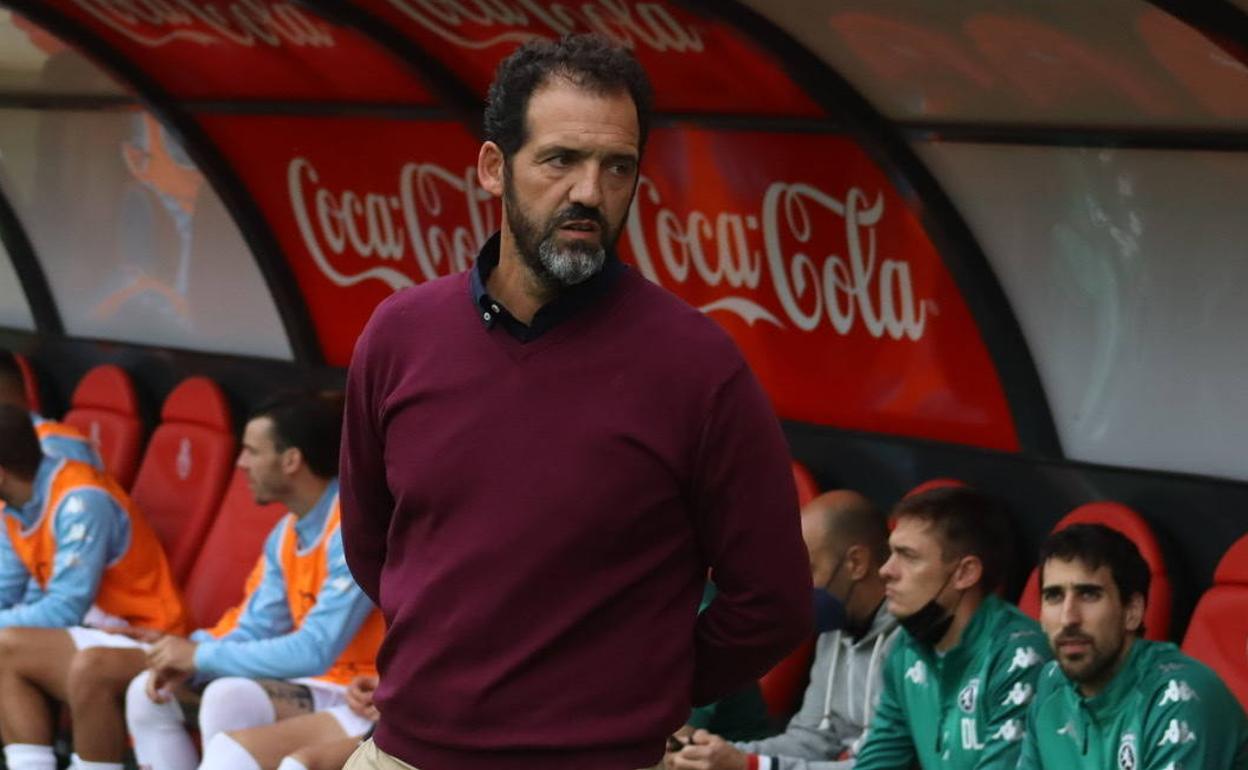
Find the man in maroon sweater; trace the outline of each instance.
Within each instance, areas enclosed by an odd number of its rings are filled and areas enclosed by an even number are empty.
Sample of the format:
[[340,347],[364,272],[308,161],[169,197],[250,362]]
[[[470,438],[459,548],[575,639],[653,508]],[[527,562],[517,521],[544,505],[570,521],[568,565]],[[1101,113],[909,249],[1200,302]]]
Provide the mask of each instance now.
[[[650,84],[631,54],[597,37],[528,43],[501,64],[489,94],[477,173],[483,188],[503,198],[503,224],[469,271],[398,292],[380,305],[360,338],[350,369],[341,477],[342,526],[347,559],[360,585],[380,605],[390,626],[379,657],[378,728],[347,768],[417,767],[421,770],[625,770],[652,764],[663,755],[665,737],[696,705],[719,698],[761,674],[810,632],[810,586],[786,444],[767,400],[735,346],[712,321],[619,262],[613,252],[633,194],[649,121]],[[708,568],[720,594],[702,615],[696,613]]]

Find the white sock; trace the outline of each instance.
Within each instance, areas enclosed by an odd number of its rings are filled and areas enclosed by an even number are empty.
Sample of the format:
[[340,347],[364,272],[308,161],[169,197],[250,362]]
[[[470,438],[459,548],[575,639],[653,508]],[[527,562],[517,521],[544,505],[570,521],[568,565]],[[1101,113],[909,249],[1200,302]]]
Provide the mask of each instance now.
[[254,757],[239,743],[226,733],[219,732],[205,744],[203,759],[198,770],[262,770],[261,766],[257,763]]
[[276,770],[308,770],[306,766],[301,762],[289,756],[282,758],[281,763],[277,766]]
[[260,684],[251,679],[236,677],[225,677],[212,681],[204,691],[199,708],[199,724],[202,742],[206,745],[219,733],[234,731],[271,724],[276,721],[275,707],[268,695]]
[[72,755],[71,770],[124,770],[124,763],[102,762],[94,762],[82,760],[76,753]]
[[149,673],[145,671],[134,678],[128,687],[125,705],[127,729],[133,739],[136,762],[143,769],[159,768],[159,770],[194,770],[198,763],[198,753],[184,725],[184,716],[178,703],[173,699],[161,704],[153,702],[145,692]]
[[8,770],[56,770],[57,766],[55,755],[51,746],[47,745],[25,744],[10,744],[4,746],[3,751]]

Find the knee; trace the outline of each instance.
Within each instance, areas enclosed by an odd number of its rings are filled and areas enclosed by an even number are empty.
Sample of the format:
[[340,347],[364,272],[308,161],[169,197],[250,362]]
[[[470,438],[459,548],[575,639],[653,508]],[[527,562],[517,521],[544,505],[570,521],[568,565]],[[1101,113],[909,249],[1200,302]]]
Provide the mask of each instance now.
[[147,695],[147,683],[151,672],[143,671],[132,679],[126,690],[125,701],[126,722],[132,733],[142,728],[167,725],[170,721],[178,721],[177,717],[171,713],[170,703],[156,703]]
[[119,697],[122,693],[121,689],[109,692],[109,678],[107,674],[110,662],[107,648],[89,648],[75,653],[69,665],[67,681],[67,689],[71,705],[78,701],[87,700],[105,693],[111,697]]
[[6,668],[8,663],[15,660],[20,654],[22,646],[22,633],[20,628],[0,628],[0,670]]

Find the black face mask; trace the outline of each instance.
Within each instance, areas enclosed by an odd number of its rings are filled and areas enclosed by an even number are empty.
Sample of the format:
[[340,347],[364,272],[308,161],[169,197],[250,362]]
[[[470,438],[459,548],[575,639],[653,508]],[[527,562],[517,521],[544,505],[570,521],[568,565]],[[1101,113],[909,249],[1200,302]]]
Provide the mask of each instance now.
[[956,568],[949,575],[933,597],[917,611],[907,617],[899,619],[899,624],[920,643],[932,647],[943,638],[950,628],[954,619],[953,611],[940,605],[937,600],[956,572]]

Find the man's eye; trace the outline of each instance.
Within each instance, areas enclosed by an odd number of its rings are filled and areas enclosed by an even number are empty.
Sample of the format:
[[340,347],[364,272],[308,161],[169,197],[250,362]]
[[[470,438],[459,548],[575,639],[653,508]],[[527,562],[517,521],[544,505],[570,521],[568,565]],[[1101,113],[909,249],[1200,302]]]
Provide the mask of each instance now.
[[1042,600],[1046,603],[1052,604],[1061,602],[1063,598],[1061,591],[1047,591],[1042,593]]
[[636,165],[630,161],[619,161],[609,165],[609,170],[613,173],[620,176],[631,176],[633,173]]

